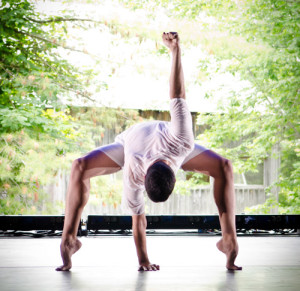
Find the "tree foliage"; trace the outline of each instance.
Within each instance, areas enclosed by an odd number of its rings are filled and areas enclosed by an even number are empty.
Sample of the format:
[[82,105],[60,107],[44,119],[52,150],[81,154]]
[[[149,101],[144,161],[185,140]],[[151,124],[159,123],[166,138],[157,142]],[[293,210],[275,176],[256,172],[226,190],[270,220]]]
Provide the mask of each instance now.
[[71,156],[66,157],[67,152],[79,151],[79,146],[76,140],[81,134],[74,126],[75,120],[70,115],[66,107],[62,105],[60,98],[64,95],[69,95],[74,92],[87,98],[91,98],[84,90],[82,79],[83,74],[59,55],[59,48],[68,49],[65,41],[67,30],[66,22],[71,18],[53,17],[48,19],[36,12],[32,2],[28,1],[3,0],[1,4],[0,11],[0,144],[0,183],[1,207],[0,213],[6,214],[35,213],[43,211],[47,213],[55,212],[50,199],[42,199],[47,196],[42,187],[51,182],[60,167],[62,169],[70,163]]
[[[7,110],[20,110],[20,116],[24,116],[23,119],[17,118],[15,128],[22,128],[30,123],[22,123],[22,120],[26,120],[30,119],[26,112],[34,111],[37,108],[45,109],[59,104],[59,95],[65,90],[69,91],[79,86],[76,76],[76,70],[66,61],[59,56],[56,49],[63,43],[65,34],[64,30],[65,26],[60,24],[58,29],[57,23],[51,21],[43,23],[39,18],[39,14],[35,12],[32,4],[28,1],[2,1],[0,13],[0,27],[1,31],[0,48],[1,60],[0,66],[1,72],[1,111],[5,107],[6,110],[2,116],[7,116]],[[40,125],[39,130],[43,131],[43,124],[39,118],[36,123]],[[1,131],[8,130],[5,126]],[[29,117],[34,119],[34,115]],[[5,123],[3,120],[1,124]]]
[[[242,1],[184,0],[124,0],[120,0],[127,8],[145,10],[150,17],[155,17],[157,10],[161,8],[182,31],[181,41],[190,46],[201,44],[206,51],[208,57],[197,60],[199,72],[196,82],[200,84],[213,74],[230,73],[249,82],[243,90],[232,90],[226,97],[227,102],[221,102],[215,114],[199,115],[198,124],[203,125],[208,129],[198,138],[212,148],[234,161],[235,169],[240,172],[254,171],[271,153],[274,146],[280,145],[281,165],[280,177],[275,186],[280,187],[279,201],[271,197],[266,204],[247,211],[267,212],[276,204],[280,212],[300,213],[299,119],[300,111],[299,93],[300,55],[299,15],[300,7],[299,1],[279,0],[248,0]],[[126,39],[134,38],[140,43],[146,39],[156,40],[159,33],[152,27],[146,28],[144,24],[133,26],[114,19],[109,21],[76,18],[68,12],[64,12],[64,16],[44,16],[36,11],[33,2],[26,0],[22,1],[2,0],[0,8],[0,176],[1,213],[35,213],[41,210],[51,214],[51,206],[42,203],[44,185],[50,181],[59,168],[69,167],[71,159],[103,142],[108,131],[112,129],[117,133],[139,119],[137,111],[76,108],[62,105],[61,98],[80,96],[90,100],[92,96],[85,88],[93,74],[93,69],[85,72],[72,65],[60,55],[61,50],[79,50],[68,46],[67,40],[69,28],[68,23],[91,23],[107,27],[111,33]],[[102,198],[107,204],[120,200],[118,186],[113,189],[105,186],[105,178],[93,182],[104,189]],[[168,53],[158,43],[153,53],[157,57]],[[210,99],[214,92],[206,92],[206,97]],[[94,187],[93,194],[98,195]]]
[[[91,99],[91,93],[87,92],[86,87],[91,81],[93,70],[81,71],[62,57],[61,50],[69,50],[87,54],[75,47],[69,47],[67,42],[69,23],[84,29],[89,28],[83,24],[87,22],[102,26],[104,22],[75,17],[68,11],[62,16],[47,16],[39,14],[36,10],[33,3],[29,1],[16,1],[8,0],[1,3],[0,14],[0,83],[0,190],[0,214],[8,214],[61,213],[63,209],[63,204],[53,205],[51,196],[43,190],[46,185],[54,183],[60,170],[69,170],[72,160],[102,144],[108,130],[118,133],[140,118],[135,110],[127,110],[102,108],[80,108],[63,105],[62,99],[71,99],[79,96],[85,99]],[[120,199],[120,192],[110,187],[106,178],[93,180],[95,186],[91,192],[97,196],[101,187],[101,198],[104,203],[117,203]],[[117,26],[112,23],[105,23],[112,33],[117,33]],[[97,79],[101,86],[105,84]]]
[[[244,141],[237,146],[227,151],[235,160],[243,162],[243,168],[250,166],[254,168],[256,164],[261,162],[277,143],[281,148],[281,169],[279,179],[274,186],[280,186],[279,200],[272,204],[270,202],[273,198],[269,198],[267,204],[272,207],[278,204],[280,212],[299,213],[300,209],[299,149],[300,141],[300,105],[299,90],[300,72],[299,55],[300,51],[299,16],[300,3],[296,1],[270,1],[251,1],[237,2],[237,6],[227,16],[234,20],[230,22],[226,17],[230,31],[241,36],[261,47],[261,52],[257,54],[246,54],[242,51],[237,55],[232,56],[233,64],[229,69],[233,72],[239,72],[243,78],[247,78],[255,86],[255,91],[250,96],[231,96],[231,106],[223,109],[223,115],[211,122],[211,129],[207,132],[218,147],[222,144],[222,137],[226,142],[230,139]],[[243,161],[246,155],[247,161]]]
[[[198,1],[194,0],[182,1],[156,0],[154,6],[145,1],[121,1],[134,9],[162,7],[172,19],[180,18],[198,25],[197,30],[185,38],[200,42],[210,54],[210,58],[203,60],[198,60],[202,78],[209,78],[212,71],[211,60],[218,62],[226,60],[227,64],[223,70],[237,75],[250,82],[250,86],[238,92],[233,90],[226,98],[228,102],[220,103],[217,114],[200,115],[198,119],[198,125],[208,125],[207,129],[198,139],[206,141],[208,145],[234,161],[234,166],[239,172],[256,171],[258,164],[262,163],[271,153],[272,149],[276,144],[281,146],[281,166],[280,177],[274,186],[280,186],[279,202],[271,203],[272,197],[268,201],[267,211],[278,204],[280,212],[299,213],[300,209],[299,189],[300,185],[299,167],[300,125],[300,101],[299,94],[300,72],[300,44],[299,21],[300,1],[271,0],[219,1],[208,0]],[[207,17],[212,17],[213,21],[206,21]],[[207,98],[215,92],[207,92]],[[216,66],[215,73],[222,67]]]
[[253,93],[248,95],[244,94],[231,96],[230,106],[222,106],[222,114],[213,117],[207,117],[199,121],[208,123],[211,127],[206,133],[209,137],[214,147],[219,147],[231,141],[242,141],[237,145],[225,151],[237,163],[241,163],[241,169],[255,169],[255,165],[262,162],[276,144],[281,145],[281,168],[280,177],[275,186],[280,186],[279,202],[272,205],[278,205],[280,212],[299,213],[300,207],[299,151],[300,139],[300,105],[299,90],[300,72],[299,55],[300,51],[299,16],[300,3],[296,1],[258,1],[228,1],[229,6],[224,5],[227,17],[218,18],[221,26],[230,29],[231,33],[241,36],[249,42],[254,43],[259,49],[255,53],[248,53],[242,50],[231,56],[232,63],[228,69],[233,73],[237,72],[252,83],[255,89]]

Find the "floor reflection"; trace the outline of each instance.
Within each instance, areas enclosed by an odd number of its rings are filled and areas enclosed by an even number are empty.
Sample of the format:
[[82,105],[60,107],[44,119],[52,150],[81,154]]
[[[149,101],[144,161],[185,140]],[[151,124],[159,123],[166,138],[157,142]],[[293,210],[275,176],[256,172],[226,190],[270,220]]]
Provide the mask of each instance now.
[[59,273],[59,274],[61,278],[61,283],[62,287],[66,290],[72,290],[72,285],[75,285],[71,283],[73,282],[72,278],[72,271],[62,271],[60,272]]
[[139,271],[137,275],[136,283],[135,287],[135,291],[145,291],[146,289],[147,282],[148,278],[148,272]]
[[233,291],[239,291],[236,278],[237,274],[237,272],[242,272],[240,271],[226,270],[228,271],[224,272],[225,276],[224,281],[220,283],[217,290],[220,291],[228,290]]

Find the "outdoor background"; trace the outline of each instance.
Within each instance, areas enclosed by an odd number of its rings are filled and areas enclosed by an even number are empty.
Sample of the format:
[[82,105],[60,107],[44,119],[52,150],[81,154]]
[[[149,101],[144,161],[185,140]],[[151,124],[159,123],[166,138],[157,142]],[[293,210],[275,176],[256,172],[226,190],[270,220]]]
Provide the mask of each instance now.
[[[191,0],[81,1],[3,1],[0,10],[0,214],[63,214],[69,173],[72,161],[99,146],[113,141],[116,135],[133,124],[152,119],[169,120],[168,107],[168,81],[170,69],[170,54],[161,41],[161,32],[178,31],[181,40],[188,104],[193,116],[195,137],[199,143],[232,160],[235,173],[235,191],[237,202],[237,213],[259,213],[300,214],[300,102],[299,98],[300,64],[299,1],[251,0],[195,1]],[[167,203],[155,205],[147,201],[146,212],[152,214],[217,214],[212,192],[212,182],[207,176],[179,171],[175,192]],[[113,175],[93,178],[90,198],[84,214],[121,214],[122,172]]]

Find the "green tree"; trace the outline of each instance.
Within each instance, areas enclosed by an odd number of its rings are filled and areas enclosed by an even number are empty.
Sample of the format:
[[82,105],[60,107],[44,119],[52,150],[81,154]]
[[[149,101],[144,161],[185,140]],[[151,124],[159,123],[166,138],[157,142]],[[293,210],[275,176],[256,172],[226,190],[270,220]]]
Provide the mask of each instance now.
[[[278,205],[280,212],[300,213],[300,200],[299,196],[300,178],[299,174],[300,116],[299,84],[300,80],[300,44],[299,21],[300,1],[271,0],[221,1],[208,0],[202,1],[190,0],[186,1],[180,0],[171,1],[167,0],[155,1],[120,1],[135,9],[146,8],[150,10],[162,7],[173,20],[181,18],[198,27],[189,36],[185,36],[182,40],[193,43],[200,42],[212,57],[199,61],[200,78],[208,78],[212,71],[211,60],[218,62],[226,60],[227,67],[217,66],[216,70],[225,70],[238,75],[243,79],[248,80],[252,85],[245,89],[238,92],[234,91],[226,98],[228,102],[220,103],[217,114],[199,116],[198,124],[208,126],[207,130],[198,139],[207,141],[209,146],[234,161],[235,169],[240,172],[256,171],[257,165],[262,163],[276,144],[281,146],[281,168],[280,177],[275,186],[280,186],[280,194],[278,203],[271,196],[264,207],[269,211],[270,207]],[[214,21],[206,21],[208,16],[213,17]],[[208,91],[207,97],[211,96]]]
[[52,212],[50,205],[42,206],[42,197],[46,195],[41,186],[50,181],[55,174],[58,168],[64,168],[67,163],[64,153],[78,148],[74,140],[79,133],[74,130],[72,117],[68,114],[68,110],[60,103],[60,97],[64,94],[75,92],[86,98],[91,98],[84,90],[81,76],[86,76],[61,57],[58,52],[59,47],[66,48],[65,39],[67,31],[66,23],[72,19],[64,19],[60,17],[53,17],[49,19],[44,19],[36,12],[32,3],[28,1],[9,1],[3,0],[1,4],[0,11],[0,144],[0,182],[1,208],[0,213],[6,214],[33,213],[40,211]]
[[227,26],[231,32],[244,38],[257,46],[256,54],[243,51],[232,54],[232,65],[228,68],[233,72],[239,72],[243,78],[248,79],[255,86],[255,91],[249,95],[232,96],[228,107],[223,106],[223,114],[213,119],[208,116],[208,121],[211,126],[207,133],[217,148],[231,140],[242,141],[239,145],[226,151],[234,160],[239,161],[242,165],[241,169],[255,169],[255,165],[261,162],[276,144],[280,144],[282,161],[279,179],[275,185],[280,187],[279,201],[275,203],[270,203],[274,198],[270,197],[266,204],[269,208],[278,205],[280,212],[299,213],[300,209],[300,202],[299,191],[300,187],[299,164],[300,126],[299,128],[300,109],[299,88],[300,74],[299,55],[300,51],[299,16],[300,3],[296,1],[256,1],[230,2],[231,9],[227,8]]
[[[201,44],[208,53],[208,57],[199,61],[199,75],[196,82],[200,83],[216,72],[230,72],[249,82],[249,86],[242,90],[231,92],[227,97],[228,102],[219,104],[218,112],[214,115],[200,115],[198,121],[199,125],[205,124],[207,130],[198,138],[207,141],[209,146],[234,161],[235,169],[241,172],[256,171],[258,165],[268,156],[275,145],[281,145],[281,174],[277,185],[281,190],[278,203],[271,197],[264,206],[249,211],[267,211],[277,203],[280,212],[299,213],[299,184],[299,116],[300,112],[299,97],[299,1],[267,0],[224,1],[168,0],[128,0],[120,2],[133,9],[144,9],[152,18],[161,7],[169,16],[175,26],[182,30],[182,42],[190,46]],[[44,207],[41,201],[44,194],[41,186],[50,181],[59,168],[68,167],[71,159],[99,144],[105,131],[113,127],[116,133],[138,119],[137,112],[129,112],[122,110],[105,110],[69,108],[62,105],[61,98],[81,97],[91,100],[91,94],[86,91],[85,87],[93,76],[93,70],[81,71],[61,57],[59,50],[78,50],[67,45],[68,23],[84,25],[88,23],[107,26],[111,33],[125,39],[135,38],[139,44],[145,39],[156,40],[159,33],[154,29],[143,26],[133,26],[113,20],[104,22],[78,18],[65,11],[63,16],[46,17],[37,13],[32,2],[3,0],[0,9],[0,177],[1,213],[35,213]],[[116,189],[107,188],[104,192],[110,202],[119,199]],[[153,54],[160,57],[168,52],[157,44]],[[102,187],[104,182],[99,180],[96,184]],[[208,99],[214,92],[206,92]],[[122,120],[115,123],[118,115]],[[47,212],[53,211],[49,205]]]
[[[89,53],[67,45],[68,23],[84,29],[90,28],[87,23],[95,25],[106,25],[112,33],[119,33],[119,24],[97,21],[75,17],[68,12],[64,12],[64,16],[53,16],[47,17],[38,13],[31,1],[1,1],[0,14],[0,121],[0,214],[6,214],[61,213],[62,204],[54,208],[48,193],[44,193],[43,186],[53,182],[59,170],[69,170],[71,160],[101,144],[107,129],[118,133],[134,122],[140,119],[137,112],[133,110],[84,108],[79,108],[62,105],[61,99],[74,99],[78,97],[91,100],[91,93],[87,92],[85,87],[90,84],[94,74],[93,69],[83,71],[72,65],[60,55],[60,50],[70,50],[86,54]],[[117,203],[120,199],[119,194],[105,179],[92,181],[97,186],[103,187],[101,193],[106,193],[102,198],[105,203]],[[98,80],[96,91],[107,86]],[[95,186],[91,194],[100,193]]]

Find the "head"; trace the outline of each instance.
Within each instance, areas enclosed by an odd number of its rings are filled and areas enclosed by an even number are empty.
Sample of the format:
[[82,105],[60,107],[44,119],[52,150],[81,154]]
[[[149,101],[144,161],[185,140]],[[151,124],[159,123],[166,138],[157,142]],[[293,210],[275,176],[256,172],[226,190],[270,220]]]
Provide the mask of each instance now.
[[146,191],[150,199],[154,202],[161,202],[166,201],[172,192],[174,188],[176,179],[175,180],[175,175],[171,167],[162,161],[157,161],[148,168],[147,173],[145,179],[145,185]]

